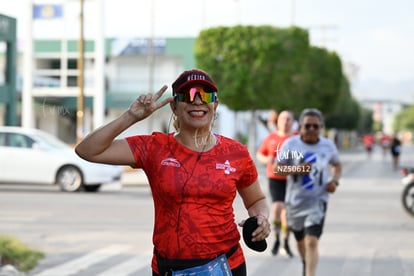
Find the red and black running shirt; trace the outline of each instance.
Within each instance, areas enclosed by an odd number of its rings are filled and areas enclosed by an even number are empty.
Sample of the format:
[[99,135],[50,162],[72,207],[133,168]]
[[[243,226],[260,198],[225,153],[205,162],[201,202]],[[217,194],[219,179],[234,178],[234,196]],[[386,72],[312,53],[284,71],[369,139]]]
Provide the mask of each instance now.
[[[200,153],[192,150],[177,142],[172,134],[154,132],[150,135],[140,135],[126,138],[136,161],[136,168],[142,168],[147,175],[151,188],[155,210],[153,241],[154,246],[161,256],[171,259],[210,259],[226,252],[240,241],[240,236],[234,217],[233,203],[238,188],[246,188],[257,180],[258,174],[253,161],[246,147],[238,142],[220,135],[215,135],[218,142],[211,150]],[[232,269],[244,262],[243,252],[240,248],[228,261]],[[152,267],[154,271],[159,271],[156,267],[156,258],[153,258]]]

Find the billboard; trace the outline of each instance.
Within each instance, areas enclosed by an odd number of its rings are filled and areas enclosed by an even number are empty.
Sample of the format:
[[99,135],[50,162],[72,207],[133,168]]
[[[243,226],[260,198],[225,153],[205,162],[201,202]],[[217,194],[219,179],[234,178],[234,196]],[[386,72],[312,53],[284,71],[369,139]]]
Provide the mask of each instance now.
[[63,9],[62,5],[56,4],[34,4],[33,7],[33,19],[55,19],[62,18],[63,16]]

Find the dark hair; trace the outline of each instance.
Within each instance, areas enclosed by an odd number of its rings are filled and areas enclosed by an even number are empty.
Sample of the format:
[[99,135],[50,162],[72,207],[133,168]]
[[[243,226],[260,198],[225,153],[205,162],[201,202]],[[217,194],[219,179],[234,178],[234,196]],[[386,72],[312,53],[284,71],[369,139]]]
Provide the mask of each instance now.
[[323,127],[324,123],[324,119],[322,113],[318,109],[314,108],[307,108],[302,111],[299,118],[299,124],[301,124],[302,126],[303,121],[306,116],[310,116],[317,117],[320,121]]

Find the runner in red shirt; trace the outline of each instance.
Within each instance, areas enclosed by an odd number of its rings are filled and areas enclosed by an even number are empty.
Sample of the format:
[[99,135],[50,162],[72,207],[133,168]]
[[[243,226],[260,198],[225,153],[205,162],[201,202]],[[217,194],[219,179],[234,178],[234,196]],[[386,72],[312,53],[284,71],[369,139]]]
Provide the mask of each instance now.
[[385,157],[390,147],[392,141],[392,137],[384,133],[382,133],[380,138],[380,142],[383,152],[383,156]]
[[370,159],[371,155],[375,142],[375,140],[374,135],[370,134],[365,134],[363,137],[363,141],[365,149],[367,153],[367,155]]
[[291,252],[288,240],[289,240],[289,234],[284,203],[286,191],[286,181],[287,177],[285,176],[276,175],[274,172],[273,164],[279,150],[285,140],[293,134],[293,129],[294,117],[291,111],[282,111],[279,115],[275,124],[274,131],[265,137],[256,154],[258,161],[267,165],[266,172],[269,182],[269,189],[272,200],[272,214],[275,236],[275,241],[272,250],[272,255],[277,255],[279,250],[280,242],[280,234],[282,234],[283,244],[283,248],[286,254],[293,258],[293,253]]
[[[255,165],[246,147],[234,140],[212,133],[212,124],[218,104],[217,88],[209,75],[203,71],[194,69],[182,73],[172,85],[174,96],[160,100],[168,86],[163,86],[157,93],[139,96],[121,116],[90,134],[76,146],[76,152],[84,159],[95,162],[123,165],[128,165],[135,168],[142,168],[146,173],[151,187],[155,210],[154,230],[153,234],[154,254],[152,262],[153,275],[170,275],[171,271],[197,267],[215,260],[224,253],[227,258],[226,265],[230,267],[233,276],[246,276],[245,260],[242,249],[239,244],[240,236],[235,222],[232,204],[238,191],[250,217],[256,217],[258,226],[252,236],[252,241],[263,241],[270,234],[270,225],[268,221],[269,211],[265,196],[261,190]],[[177,119],[178,132],[167,134],[154,132],[150,135],[140,135],[128,137],[124,139],[115,139],[121,133],[134,124],[144,119],[168,103]]]

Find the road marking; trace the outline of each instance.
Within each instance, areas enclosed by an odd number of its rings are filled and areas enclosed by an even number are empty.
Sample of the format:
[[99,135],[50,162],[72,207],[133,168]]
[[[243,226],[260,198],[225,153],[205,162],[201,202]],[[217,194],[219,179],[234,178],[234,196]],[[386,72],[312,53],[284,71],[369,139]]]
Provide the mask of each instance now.
[[400,249],[398,252],[399,257],[404,274],[402,275],[411,275],[412,271],[414,271],[414,262],[411,260],[414,259],[414,250]]
[[33,222],[38,220],[38,218],[30,216],[11,216],[9,217],[0,217],[0,221],[9,223],[14,222]]
[[9,222],[33,222],[38,220],[43,217],[49,216],[51,212],[34,212],[31,214],[27,212],[5,211],[0,211],[0,221]]
[[114,267],[109,269],[102,273],[97,275],[98,276],[127,276],[136,271],[146,266],[149,266],[151,262],[151,255],[141,255],[132,258]]
[[303,273],[303,264],[296,261],[292,261],[292,260],[286,264],[286,267],[281,274],[278,275],[281,276],[285,276],[298,275],[302,275]]
[[255,256],[253,258],[248,256],[246,256],[246,263],[248,275],[254,275],[259,268],[263,266],[264,261],[265,260]]
[[302,265],[296,260],[292,258],[285,256],[259,256],[261,255],[254,256],[250,256],[246,255],[247,274],[252,276],[273,275],[276,271],[278,276],[284,276],[301,275],[302,269]]
[[63,276],[67,276],[75,274],[86,269],[86,268],[118,254],[129,250],[133,246],[127,245],[113,245],[94,251],[88,254],[70,261],[43,271],[33,276],[57,276],[55,275]]
[[355,248],[355,250],[350,250],[345,254],[347,255],[342,266],[341,275],[371,275],[372,271],[372,267],[373,261],[375,257],[375,249],[366,247],[367,248]]

